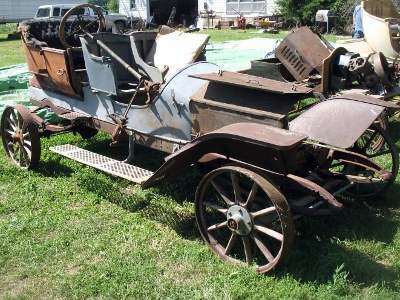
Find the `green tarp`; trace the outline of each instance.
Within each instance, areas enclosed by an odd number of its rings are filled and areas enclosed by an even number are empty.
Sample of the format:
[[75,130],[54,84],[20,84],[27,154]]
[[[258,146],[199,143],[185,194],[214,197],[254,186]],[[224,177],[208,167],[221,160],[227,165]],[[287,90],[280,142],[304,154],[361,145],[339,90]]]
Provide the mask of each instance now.
[[[21,64],[17,65],[7,67],[0,68],[0,116],[6,107],[15,104],[24,104],[32,109],[36,108],[29,102],[28,81],[31,76],[29,72],[26,64]],[[43,110],[38,114],[45,120],[54,120],[53,114],[47,110]]]

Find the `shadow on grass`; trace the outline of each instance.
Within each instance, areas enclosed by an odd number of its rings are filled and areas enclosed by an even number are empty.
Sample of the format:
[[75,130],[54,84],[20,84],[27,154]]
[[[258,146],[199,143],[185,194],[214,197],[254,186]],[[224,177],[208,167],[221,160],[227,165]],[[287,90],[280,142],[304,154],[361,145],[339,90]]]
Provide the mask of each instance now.
[[397,289],[396,285],[400,276],[400,272],[394,268],[390,266],[390,262],[378,259],[381,253],[394,242],[395,236],[400,224],[398,217],[393,211],[400,209],[400,204],[392,194],[396,195],[400,193],[400,184],[395,184],[388,192],[388,196],[373,200],[354,199],[349,202],[344,201],[345,209],[342,213],[334,216],[318,217],[305,217],[295,222],[297,234],[294,245],[283,270],[279,271],[279,276],[285,277],[288,272],[295,278],[302,282],[316,282],[325,283],[332,280],[332,275],[338,267],[343,264],[345,272],[349,272],[348,278],[354,282],[368,286],[385,284],[388,288]]
[[[335,272],[339,266],[344,265],[344,271],[349,273],[348,279],[362,285],[371,286],[384,284],[389,288],[395,289],[400,272],[390,265],[390,262],[378,259],[380,251],[392,243],[400,224],[398,217],[394,211],[400,209],[400,204],[397,200],[400,193],[400,185],[396,182],[385,196],[375,200],[351,199],[344,200],[345,210],[337,216],[313,217],[304,217],[295,223],[298,234],[289,256],[283,269],[274,274],[283,278],[289,274],[301,282],[314,282],[325,283],[332,282]],[[158,222],[175,230],[178,234],[187,239],[200,239],[194,214],[193,202],[196,188],[202,176],[195,171],[191,171],[184,174],[172,182],[163,184],[147,190],[143,190],[137,185],[132,185],[125,180],[104,176],[100,176],[96,173],[90,172],[83,175],[80,185],[89,191],[97,193],[101,197],[118,205],[131,212],[135,212],[145,217]],[[163,164],[166,154],[140,146],[136,146],[135,151],[136,155],[133,164],[146,169],[155,170]],[[120,160],[127,157],[127,147],[119,148],[112,148],[108,146],[110,140],[102,140],[94,142],[84,142],[84,148],[97,153]],[[55,174],[50,165],[56,162],[51,161],[40,170],[49,176],[71,172],[68,167],[60,167]],[[394,124],[390,129],[394,134],[394,140],[398,141],[400,130],[400,124]],[[370,245],[377,248],[377,252],[366,249]]]
[[[202,175],[194,170],[190,170],[171,182],[162,184],[143,191],[139,185],[131,184],[127,181],[122,179],[115,179],[128,186],[124,189],[114,189],[111,194],[109,189],[103,187],[109,185],[105,179],[99,176],[92,176],[81,181],[81,186],[91,191],[95,190],[102,197],[132,212],[137,212],[144,217],[161,223],[166,226],[170,227],[183,237],[189,239],[197,239],[201,236],[198,234],[193,205],[195,196],[195,191],[198,184],[202,177]],[[165,153],[139,146],[135,146],[135,157],[132,164],[139,167],[155,171],[164,163]],[[127,148],[116,148],[110,149],[105,141],[103,144],[89,145],[86,149],[112,158],[121,160],[127,157]]]
[[[377,259],[379,253],[369,253],[365,248],[371,243],[381,249],[391,244],[400,225],[393,210],[398,210],[400,206],[394,195],[400,194],[400,184],[395,184],[388,192],[386,197],[372,200],[354,199],[344,199],[345,210],[337,216],[305,217],[295,222],[298,235],[284,268],[276,273],[278,277],[284,278],[288,273],[301,282],[318,282],[322,284],[332,282],[335,271],[340,265],[344,264],[344,271],[349,272],[349,280],[365,286],[369,286],[385,284],[389,288],[395,289],[396,281],[400,274],[396,269],[390,266],[389,262]],[[201,239],[194,215],[193,201],[196,187],[202,176],[195,171],[191,171],[177,178],[174,182],[162,184],[148,190],[143,190],[138,186],[133,186],[134,192],[125,194],[115,189],[111,195],[109,190],[102,188],[108,184],[105,180],[94,175],[82,181],[83,186],[87,185],[87,189],[93,191],[93,188],[106,199],[132,212],[136,212],[144,217],[158,222],[174,230],[182,237],[190,240]],[[147,159],[153,160],[157,152],[144,148],[138,151],[137,164],[148,165]],[[365,247],[358,251],[358,247]]]

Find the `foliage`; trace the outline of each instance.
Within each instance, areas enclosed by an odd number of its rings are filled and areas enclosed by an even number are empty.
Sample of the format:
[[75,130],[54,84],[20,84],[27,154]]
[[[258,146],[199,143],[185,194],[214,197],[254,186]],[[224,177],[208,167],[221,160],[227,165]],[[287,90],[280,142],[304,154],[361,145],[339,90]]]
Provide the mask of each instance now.
[[107,8],[109,12],[118,13],[119,9],[119,1],[117,0],[109,0],[107,4]]
[[296,26],[306,25],[310,25],[314,24],[315,19],[315,15],[318,10],[325,9],[330,9],[335,1],[333,0],[276,0],[276,4],[280,13],[283,14],[286,20],[290,20],[294,22]]
[[91,4],[98,5],[103,7],[107,7],[107,2],[108,4],[109,0],[88,0],[88,3]]
[[353,13],[355,6],[360,2],[356,0],[337,0],[332,6],[332,10],[336,11],[338,17],[336,21],[336,25],[335,28],[336,32],[342,33],[351,34],[352,29],[352,25]]
[[118,13],[119,9],[119,0],[88,0],[88,3],[91,4],[102,6],[102,7],[107,9],[109,12]]

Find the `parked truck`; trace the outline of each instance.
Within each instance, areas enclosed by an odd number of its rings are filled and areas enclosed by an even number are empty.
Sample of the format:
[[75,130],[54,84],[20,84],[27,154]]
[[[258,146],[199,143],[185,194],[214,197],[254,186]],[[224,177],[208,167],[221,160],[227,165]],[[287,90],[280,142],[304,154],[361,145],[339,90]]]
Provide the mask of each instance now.
[[[96,19],[100,13],[104,16],[106,23],[106,29],[111,29],[111,27],[115,25],[117,31],[122,32],[131,25],[129,19],[126,15],[120,14],[110,13],[102,7],[98,6],[89,7],[91,6],[81,6],[81,8],[76,10],[76,15],[79,15],[87,19]],[[45,5],[39,6],[34,18],[37,19],[60,18],[64,16],[69,10],[77,6],[73,4],[47,4]]]
[[[11,23],[17,23],[24,20],[29,19],[34,17],[37,10],[39,6],[44,4],[43,0],[24,0],[18,1],[18,9],[16,9],[16,5],[15,1],[11,0],[2,0],[0,7],[0,24]],[[87,0],[46,0],[45,4],[76,4],[74,5],[87,3]]]

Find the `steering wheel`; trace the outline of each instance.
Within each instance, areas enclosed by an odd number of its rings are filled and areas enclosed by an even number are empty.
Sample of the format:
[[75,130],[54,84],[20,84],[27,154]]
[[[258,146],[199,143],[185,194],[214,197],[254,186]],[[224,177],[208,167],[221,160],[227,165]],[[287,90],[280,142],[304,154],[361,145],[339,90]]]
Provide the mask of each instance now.
[[[82,4],[76,6],[68,11],[63,17],[60,24],[59,32],[60,40],[65,48],[74,48],[70,45],[73,40],[75,35],[79,34],[90,33],[96,32],[97,33],[101,32],[105,27],[105,19],[101,11],[97,6],[90,4]],[[84,11],[86,7],[92,8],[96,15],[95,17],[89,19],[82,15],[80,11]],[[69,17],[76,15],[76,18],[72,21],[70,26],[66,25]],[[68,20],[70,21],[73,19]]]

